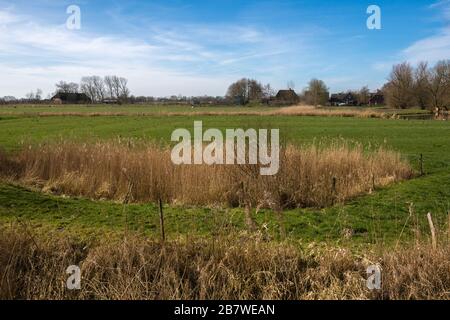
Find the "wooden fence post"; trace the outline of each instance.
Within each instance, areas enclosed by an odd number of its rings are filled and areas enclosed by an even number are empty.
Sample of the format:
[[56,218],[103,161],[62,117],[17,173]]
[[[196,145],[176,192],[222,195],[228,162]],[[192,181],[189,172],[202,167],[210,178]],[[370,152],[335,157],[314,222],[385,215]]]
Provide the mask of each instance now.
[[434,225],[432,219],[432,217],[430,211],[427,215],[427,217],[431,232],[432,242],[433,249],[435,249],[437,248],[436,233]]
[[165,240],[165,235],[164,222],[163,207],[161,197],[159,200],[159,214],[160,222],[161,238],[164,243]]

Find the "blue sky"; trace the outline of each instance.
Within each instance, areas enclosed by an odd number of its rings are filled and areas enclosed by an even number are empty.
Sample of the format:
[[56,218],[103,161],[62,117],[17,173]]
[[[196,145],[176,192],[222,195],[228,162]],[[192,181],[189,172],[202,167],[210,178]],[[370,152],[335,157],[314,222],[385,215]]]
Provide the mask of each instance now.
[[[434,61],[450,58],[450,0],[422,1],[348,1],[299,1],[229,0],[189,1],[174,0],[158,1],[66,1],[62,0],[6,1],[0,0],[0,95],[24,96],[27,92],[40,88],[47,94],[53,91],[55,82],[62,80],[78,82],[83,75],[106,75],[115,74],[128,78],[131,91],[136,95],[224,95],[230,82],[243,77],[255,78],[278,89],[285,88],[288,81],[294,81],[296,90],[301,91],[312,77],[323,79],[333,92],[359,88],[365,84],[374,90],[384,83],[394,62],[408,61],[414,64],[421,60]],[[367,7],[374,4],[381,8],[381,30],[370,30],[366,28]],[[68,5],[78,5],[81,10],[81,30],[66,29]]]

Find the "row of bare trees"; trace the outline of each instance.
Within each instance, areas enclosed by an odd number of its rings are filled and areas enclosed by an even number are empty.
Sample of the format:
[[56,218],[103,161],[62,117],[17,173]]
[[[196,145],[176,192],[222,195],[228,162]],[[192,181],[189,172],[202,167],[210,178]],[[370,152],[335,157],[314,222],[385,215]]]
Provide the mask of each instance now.
[[408,108],[417,106],[423,109],[433,110],[437,112],[444,110],[448,110],[450,106],[450,60],[443,60],[436,63],[433,67],[429,67],[428,63],[424,62],[420,62],[415,68],[406,62],[394,66],[386,84],[383,89],[388,105],[394,108]]
[[56,87],[56,93],[78,93],[80,92],[85,94],[94,102],[99,102],[108,99],[112,99],[120,101],[127,101],[130,95],[130,91],[128,88],[128,80],[125,78],[112,75],[114,76],[106,76],[103,78],[99,76],[87,76],[82,78],[80,84],[69,82],[61,81],[55,85]]
[[226,96],[231,99],[235,100],[239,104],[245,104],[251,102],[264,100],[269,98],[274,95],[274,90],[272,89],[270,84],[263,85],[256,80],[252,79],[243,78],[229,85]]

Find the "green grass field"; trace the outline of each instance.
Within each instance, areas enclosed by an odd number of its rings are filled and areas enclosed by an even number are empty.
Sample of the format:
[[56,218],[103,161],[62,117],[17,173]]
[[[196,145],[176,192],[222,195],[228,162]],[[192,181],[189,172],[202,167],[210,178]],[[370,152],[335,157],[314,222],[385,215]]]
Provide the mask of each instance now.
[[[297,209],[285,211],[283,224],[290,238],[307,242],[315,241],[363,243],[395,243],[399,240],[406,241],[412,237],[414,223],[417,217],[423,233],[427,231],[426,213],[431,211],[438,228],[445,228],[448,223],[447,213],[450,209],[450,123],[445,121],[364,119],[360,118],[238,115],[202,116],[198,115],[170,116],[163,114],[168,107],[146,107],[157,111],[151,116],[99,116],[95,117],[63,116],[41,117],[30,114],[35,107],[28,106],[15,108],[16,114],[8,107],[0,110],[0,147],[11,153],[29,143],[35,144],[67,139],[78,141],[105,140],[119,137],[152,140],[169,143],[171,132],[178,127],[192,129],[194,120],[202,120],[204,128],[279,128],[282,141],[298,144],[344,139],[361,143],[368,147],[382,146],[399,151],[418,170],[419,154],[423,154],[426,175],[378,190],[372,194],[359,197],[346,203],[323,209]],[[99,236],[105,233],[121,235],[125,232],[139,232],[151,236],[158,236],[159,228],[157,207],[153,204],[134,204],[126,205],[104,201],[58,197],[26,189],[3,182],[0,186],[0,221],[7,224],[17,222],[29,223],[35,228],[42,231],[59,230],[74,233],[84,237]],[[165,206],[167,234],[171,237],[181,235],[213,235],[220,228],[244,228],[243,213],[240,209],[206,208]],[[266,223],[270,234],[275,238],[279,237],[279,220],[268,210],[264,210],[257,215],[257,222],[261,225]],[[74,112],[94,108],[118,110],[139,113],[142,107],[87,107],[63,106]],[[409,219],[408,206],[412,202],[417,216]],[[341,235],[348,229],[353,230],[353,237],[346,239]],[[50,112],[48,108],[37,112]],[[184,112],[191,108],[181,107]]]

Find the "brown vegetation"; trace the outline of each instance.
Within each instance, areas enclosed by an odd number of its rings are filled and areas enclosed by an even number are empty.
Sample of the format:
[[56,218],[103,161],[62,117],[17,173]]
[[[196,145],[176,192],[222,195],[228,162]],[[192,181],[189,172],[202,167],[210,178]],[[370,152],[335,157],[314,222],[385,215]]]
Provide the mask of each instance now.
[[384,112],[375,110],[362,110],[346,108],[333,109],[323,108],[318,108],[311,106],[300,105],[300,106],[285,107],[270,113],[273,115],[282,115],[305,116],[325,116],[346,117],[369,118],[387,118],[392,116]]
[[[335,109],[323,108],[306,105],[298,105],[296,106],[280,107],[279,109],[263,111],[248,108],[244,110],[240,108],[231,108],[227,111],[220,110],[216,111],[204,111],[200,108],[190,111],[171,111],[153,112],[68,112],[59,110],[56,112],[25,112],[20,114],[23,116],[37,116],[41,117],[62,116],[97,117],[98,116],[145,116],[149,117],[156,116],[217,116],[249,116],[253,115],[264,116],[276,116],[280,115],[301,116],[351,117],[364,118],[385,118],[396,117],[393,113],[384,112],[380,110],[361,110],[342,107]],[[11,112],[2,112],[3,115],[17,115],[17,113]]]
[[315,145],[302,148],[291,146],[283,147],[280,153],[280,170],[276,176],[261,176],[257,165],[174,165],[170,158],[170,148],[130,141],[122,142],[117,141],[92,144],[79,144],[71,142],[64,142],[57,144],[48,144],[26,148],[14,156],[8,157],[3,156],[0,171],[3,175],[28,185],[36,185],[54,193],[89,197],[96,199],[108,199],[141,202],[162,200],[171,203],[193,204],[198,205],[262,206],[276,208],[293,207],[326,206],[371,190],[375,186],[383,186],[399,180],[410,178],[413,173],[408,164],[396,152],[379,149],[372,152],[365,152],[361,146],[351,147],[341,142],[325,146]]
[[[357,254],[348,249],[319,246],[311,246],[303,250],[293,244],[264,242],[258,235],[240,234],[223,235],[210,240],[198,239],[179,240],[162,243],[152,240],[130,236],[120,241],[107,239],[97,244],[71,240],[55,234],[45,238],[36,236],[21,228],[0,229],[0,299],[446,299],[450,298],[450,245],[442,243],[435,249],[425,244],[388,250],[380,253],[368,252]],[[381,290],[369,290],[366,285],[367,267],[377,263],[382,269]],[[66,290],[66,267],[77,264],[81,270],[81,290]]]

